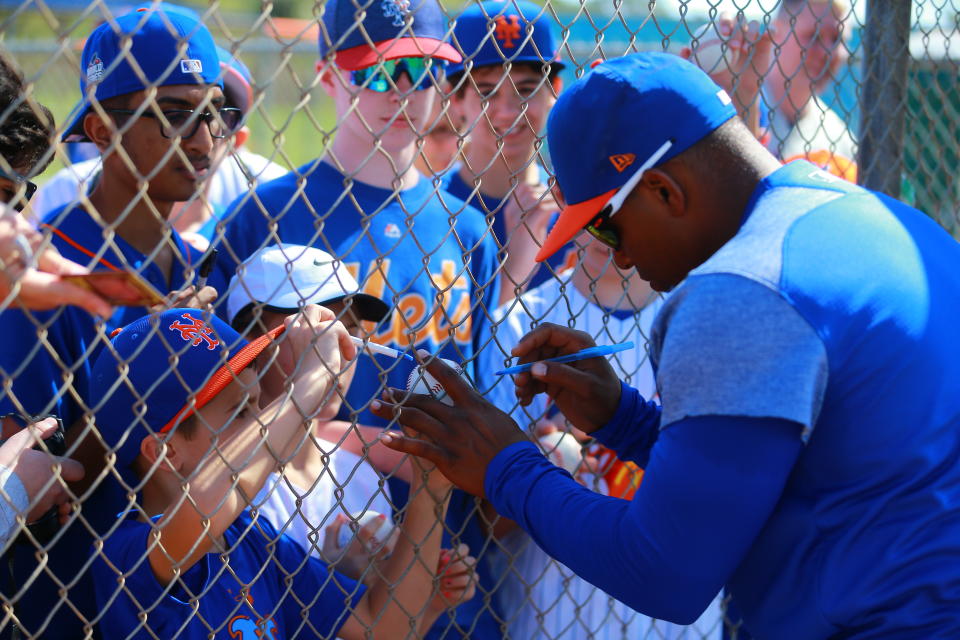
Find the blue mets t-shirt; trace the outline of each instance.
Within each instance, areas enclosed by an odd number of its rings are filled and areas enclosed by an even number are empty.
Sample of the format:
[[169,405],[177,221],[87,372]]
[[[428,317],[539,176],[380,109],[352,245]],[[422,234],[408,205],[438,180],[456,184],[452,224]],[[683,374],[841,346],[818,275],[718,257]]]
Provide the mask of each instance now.
[[[484,195],[472,185],[465,181],[458,164],[442,176],[442,183],[448,192],[478,209],[491,220],[490,224],[498,247],[503,247],[513,230],[508,230],[504,210],[508,200]],[[557,278],[559,274],[576,265],[578,258],[576,248],[571,242],[567,247],[555,253],[545,261],[538,265],[527,287],[528,291],[548,280]],[[548,177],[540,167],[542,183],[546,183]],[[557,216],[554,216],[548,228],[553,226]]]
[[205,639],[212,637],[239,640],[284,639],[298,637],[308,632],[311,637],[334,638],[366,591],[364,586],[334,571],[326,564],[309,554],[285,534],[279,534],[263,517],[254,521],[245,510],[223,535],[227,553],[209,553],[169,586],[158,582],[150,566],[146,551],[153,528],[129,515],[105,541],[102,554],[93,565],[97,600],[101,613],[99,628],[104,639],[164,638]]
[[[9,380],[9,390],[0,391],[0,414],[19,412],[19,406],[32,415],[58,414],[68,431],[84,416],[84,408],[100,400],[100,390],[88,388],[91,364],[109,339],[110,332],[146,315],[145,307],[118,307],[112,317],[103,322],[78,307],[68,306],[49,311],[25,311],[11,306],[0,313],[0,326],[8,337],[0,346],[0,367],[5,380]],[[63,606],[58,583],[47,574],[68,585],[66,597],[88,620],[96,614],[89,570],[84,568],[93,541],[85,525],[75,520],[51,551],[47,571],[37,573],[36,550],[32,547],[14,547],[14,572],[20,584],[32,583],[21,600],[30,604],[17,609],[26,632],[39,629],[52,616],[43,634],[45,638],[74,638],[82,633],[82,620],[69,607]],[[51,243],[64,257],[95,270],[134,269],[163,295],[195,283],[195,270],[203,255],[182,241],[175,230],[170,229],[170,241],[178,250],[169,280],[152,261],[115,234],[106,241],[104,227],[82,208],[69,206],[50,212],[40,230],[51,235]],[[97,490],[84,501],[82,512],[86,523],[98,531],[107,529],[122,506],[123,493],[109,473]],[[223,293],[227,284],[222,267],[214,269],[207,283]],[[88,477],[97,470],[87,469]]]
[[[498,294],[496,281],[497,255],[483,216],[457,198],[435,188],[423,177],[411,188],[396,192],[348,179],[331,165],[318,159],[263,186],[234,203],[221,244],[220,256],[229,256],[234,266],[265,246],[281,242],[314,246],[340,258],[359,283],[362,291],[385,301],[396,310],[375,326],[371,326],[373,342],[405,350],[419,347],[464,365],[467,372],[472,374],[474,357],[487,339],[488,312],[495,308]],[[356,372],[344,406],[363,424],[380,425],[385,423],[367,409],[371,400],[377,398],[386,385],[404,390],[412,366],[404,360],[365,355],[357,360]]]

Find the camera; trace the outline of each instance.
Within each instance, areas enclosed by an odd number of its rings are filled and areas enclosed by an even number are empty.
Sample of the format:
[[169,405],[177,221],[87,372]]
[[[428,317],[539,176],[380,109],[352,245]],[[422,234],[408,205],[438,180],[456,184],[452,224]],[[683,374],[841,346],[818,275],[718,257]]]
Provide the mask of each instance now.
[[[33,417],[26,419],[18,414],[7,414],[0,417],[3,438],[0,444],[18,431],[32,424],[48,418],[54,418],[58,424],[55,432],[42,441],[52,456],[64,456],[67,449],[63,424],[61,419],[56,415]],[[22,544],[34,546],[34,540],[43,545],[49,544],[60,528],[58,510],[55,505],[39,519],[26,525],[33,539],[24,532],[17,537],[13,544]],[[38,444],[33,447],[34,450],[43,451],[43,445]]]

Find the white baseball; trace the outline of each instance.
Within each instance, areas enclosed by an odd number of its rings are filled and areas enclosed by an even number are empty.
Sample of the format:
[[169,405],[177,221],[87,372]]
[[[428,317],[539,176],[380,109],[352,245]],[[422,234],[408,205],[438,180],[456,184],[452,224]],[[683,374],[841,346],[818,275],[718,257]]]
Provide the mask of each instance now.
[[[413,369],[408,377],[407,384],[407,391],[418,394],[431,395],[448,405],[453,405],[453,401],[449,398],[441,384],[423,368],[419,367]],[[459,376],[464,376],[463,368],[457,363],[447,359],[442,359],[442,361],[455,370]]]
[[[724,53],[728,51],[712,23],[707,23],[701,27],[694,33],[691,41],[692,61],[703,70],[709,74],[722,70],[726,64]],[[728,59],[731,54],[727,53]]]
[[[341,525],[337,539],[338,547],[342,548],[346,547],[351,543],[359,529],[371,522],[381,515],[377,511],[369,510],[361,514],[353,514],[350,521]],[[380,527],[375,533],[371,541],[376,548],[385,543],[390,536],[394,528],[393,524],[389,519],[384,521]]]
[[580,443],[571,435],[558,430],[544,435],[539,438],[540,444],[548,459],[556,465],[566,470],[573,475],[580,464],[582,457],[582,451]]

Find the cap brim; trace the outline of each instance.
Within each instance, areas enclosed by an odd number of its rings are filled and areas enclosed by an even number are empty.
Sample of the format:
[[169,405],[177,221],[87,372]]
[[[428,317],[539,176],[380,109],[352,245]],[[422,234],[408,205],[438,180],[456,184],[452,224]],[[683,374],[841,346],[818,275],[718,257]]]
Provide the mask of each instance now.
[[244,115],[248,114],[254,99],[252,86],[240,72],[229,65],[221,62],[221,69],[223,73],[224,92],[229,94],[227,97],[228,106],[234,106],[240,109]]
[[91,142],[86,135],[83,125],[85,117],[90,109],[89,101],[84,97],[74,109],[75,117],[74,115],[69,126],[64,132],[61,138],[62,142]]
[[548,259],[576,236],[607,203],[617,191],[614,189],[597,196],[588,200],[565,207],[562,211],[535,258],[536,262],[542,262]]
[[237,375],[250,365],[262,351],[276,339],[285,329],[285,325],[281,325],[247,344],[225,364],[215,372],[204,386],[194,397],[193,402],[188,402],[158,433],[165,433],[211,401],[224,389],[236,380]]
[[405,37],[375,43],[372,47],[367,44],[342,50],[336,52],[334,59],[339,68],[349,71],[358,70],[372,66],[381,61],[407,57],[431,57],[454,63],[462,62],[462,57],[450,44],[433,38],[423,37]]
[[[369,294],[361,293],[350,294],[352,308],[356,308],[356,314],[359,319],[367,321],[378,322],[387,317],[391,309],[389,305],[382,300]],[[318,304],[332,303],[343,301],[347,295],[336,298],[327,300]]]

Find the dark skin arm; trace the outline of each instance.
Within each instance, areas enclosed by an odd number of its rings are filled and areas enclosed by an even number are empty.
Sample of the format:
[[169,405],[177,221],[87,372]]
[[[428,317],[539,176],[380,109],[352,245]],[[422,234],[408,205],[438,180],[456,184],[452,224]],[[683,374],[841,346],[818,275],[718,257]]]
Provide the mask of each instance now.
[[[444,388],[454,404],[449,406],[427,395],[411,394],[393,389],[386,390],[382,400],[372,403],[371,410],[384,419],[396,419],[405,429],[404,433],[385,431],[380,440],[391,449],[425,458],[434,463],[449,480],[468,493],[484,498],[484,479],[487,466],[500,451],[514,443],[529,440],[521,428],[505,413],[488,402],[448,366],[421,350],[417,356],[426,369]],[[620,384],[611,366],[602,357],[565,364],[545,363],[544,370],[516,376],[517,395],[523,405],[528,405],[536,393],[547,392],[571,423],[587,433],[597,430],[612,419],[619,401]],[[595,345],[587,334],[551,324],[544,324],[525,336],[512,352],[522,364],[575,352]]]

